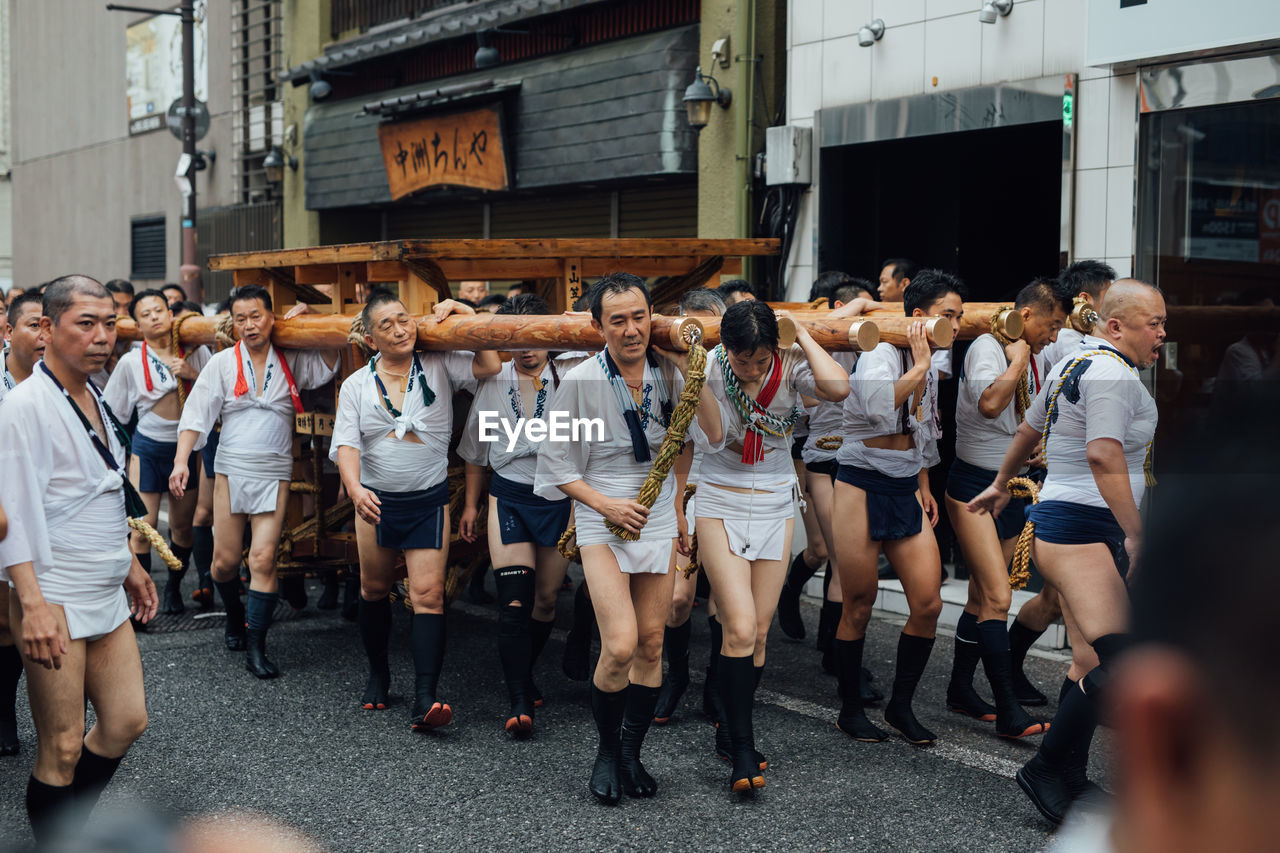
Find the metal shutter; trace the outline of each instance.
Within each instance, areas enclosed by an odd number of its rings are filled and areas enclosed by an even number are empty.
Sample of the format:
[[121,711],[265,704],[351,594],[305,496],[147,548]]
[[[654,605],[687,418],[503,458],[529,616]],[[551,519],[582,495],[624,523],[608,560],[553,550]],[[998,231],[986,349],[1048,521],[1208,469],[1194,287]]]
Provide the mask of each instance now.
[[165,216],[157,217],[135,218],[131,220],[131,279],[166,279]]

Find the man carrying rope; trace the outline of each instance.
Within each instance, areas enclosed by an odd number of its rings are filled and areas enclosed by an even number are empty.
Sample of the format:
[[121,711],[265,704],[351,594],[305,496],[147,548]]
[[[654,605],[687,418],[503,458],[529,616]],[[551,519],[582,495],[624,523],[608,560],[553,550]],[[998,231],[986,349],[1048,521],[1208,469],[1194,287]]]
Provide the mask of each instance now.
[[1099,718],[1106,677],[1128,643],[1129,601],[1126,585],[1137,566],[1142,540],[1140,505],[1147,483],[1150,446],[1157,423],[1157,407],[1137,373],[1155,362],[1165,338],[1166,305],[1158,288],[1129,278],[1115,283],[1102,301],[1096,333],[1084,337],[1079,350],[1054,366],[1014,437],[994,482],[968,505],[971,512],[999,515],[1010,499],[1008,485],[1037,447],[1043,447],[1049,473],[1036,503],[1026,514],[1035,531],[1030,554],[1048,583],[1057,588],[1067,612],[1098,655],[1099,664],[1066,693],[1038,752],[1017,774],[1018,783],[1044,817],[1059,824],[1070,805],[1093,788],[1085,774],[1090,743]]
[[[141,347],[127,351],[119,360],[102,396],[112,410],[127,423],[136,409],[139,421],[132,437],[132,458],[129,475],[147,507],[147,523],[155,527],[161,496],[169,492],[169,478],[177,448],[178,424],[187,392],[212,354],[204,345],[186,354],[179,344],[175,350],[174,317],[162,291],[151,289],[135,294],[128,311],[136,322],[142,338]],[[184,611],[180,587],[192,550],[192,523],[196,508],[197,493],[191,490],[181,498],[169,497],[170,548],[182,568],[169,569],[161,612],[174,615]],[[136,531],[131,534],[131,548],[144,570],[151,571],[151,544]],[[198,470],[194,452],[188,459],[189,470]]]
[[[274,678],[281,673],[266,656],[265,641],[278,598],[275,558],[288,500],[293,461],[294,414],[304,411],[298,390],[320,387],[333,377],[339,362],[338,350],[275,351],[270,339],[275,320],[269,292],[254,284],[236,289],[231,300],[231,313],[238,342],[213,356],[195,383],[183,410],[169,489],[180,500],[188,489],[190,455],[203,447],[218,417],[223,423],[216,463],[213,579],[226,607],[227,617],[224,640],[228,650],[246,652],[246,669],[259,678]],[[251,578],[247,609],[239,600],[239,575],[245,523],[251,526],[251,543],[248,560]]]
[[[7,317],[9,329],[0,384],[0,403],[4,400],[6,394],[31,376],[37,361],[44,355],[46,339],[41,329],[42,295],[33,291],[17,294],[8,306]],[[9,612],[10,590],[8,584],[0,583],[0,756],[16,755],[20,748],[17,732],[16,703],[17,687],[23,671],[22,660],[10,629]]]
[[753,710],[755,692],[764,670],[767,635],[785,578],[799,488],[789,454],[791,429],[801,413],[797,375],[801,363],[809,366],[809,389],[821,399],[840,403],[849,393],[849,373],[818,345],[803,326],[797,326],[796,344],[780,349],[778,321],[772,309],[757,300],[730,305],[721,321],[721,344],[707,357],[710,368],[707,384],[720,407],[723,427],[720,440],[710,440],[695,430],[695,446],[703,452],[696,523],[700,559],[714,591],[723,632],[718,678],[722,716],[717,728],[717,752],[732,762],[730,789],[739,793],[766,786],[763,774],[767,760],[755,749]]
[[[502,364],[495,351],[416,354],[417,324],[399,298],[385,288],[374,289],[361,314],[366,344],[376,351],[367,366],[343,381],[330,451],[355,508],[361,584],[358,621],[371,672],[361,704],[365,710],[385,710],[391,681],[387,647],[392,625],[390,593],[397,578],[396,564],[399,551],[405,554],[408,593],[412,608],[411,641],[416,680],[410,722],[414,731],[427,731],[452,722],[452,708],[437,697],[446,644],[445,583],[451,527],[449,513],[448,446],[453,424],[453,395],[456,390],[475,391],[476,381],[495,374]],[[454,313],[472,315],[475,310],[454,300],[443,300],[433,308],[437,321]]]
[[[576,534],[586,578],[592,591],[602,648],[591,687],[591,704],[600,739],[589,788],[600,801],[616,805],[624,791],[632,797],[653,797],[658,787],[640,762],[640,748],[654,713],[662,677],[661,660],[664,624],[671,604],[676,526],[675,478],[665,478],[651,508],[636,499],[652,468],[674,461],[685,440],[670,448],[672,459],[654,458],[668,433],[687,368],[687,357],[665,356],[661,361],[649,347],[652,305],[644,280],[627,273],[614,273],[595,284],[590,295],[592,325],[603,335],[607,347],[563,376],[551,411],[604,424],[602,440],[546,443],[539,455],[534,492],[549,501],[566,495],[575,501]],[[719,406],[704,386],[697,400],[697,417],[709,440],[720,440]]]
[[[947,709],[988,722],[995,721],[997,735],[1014,738],[1043,733],[1044,726],[1021,709],[1013,684],[1007,618],[1012,598],[1007,569],[1022,527],[1022,501],[1010,507],[997,519],[967,513],[965,505],[991,482],[1025,412],[1043,384],[1048,367],[1039,353],[1058,335],[1072,303],[1058,289],[1055,279],[1037,279],[1018,291],[1014,307],[1022,317],[1022,336],[1010,340],[998,327],[972,341],[963,363],[957,408],[956,458],[949,472],[945,504],[970,573],[967,602],[956,627],[954,659],[947,695]],[[972,687],[977,662],[982,662],[995,697],[994,707],[983,700]]]
[[[50,840],[53,820],[67,805],[90,810],[128,749],[147,726],[141,659],[129,619],[131,613],[144,624],[155,614],[158,604],[154,583],[128,550],[127,514],[140,514],[141,502],[123,477],[128,438],[89,380],[108,361],[116,341],[116,316],[110,294],[94,279],[73,274],[53,281],[45,291],[41,324],[47,347],[31,378],[13,390],[0,408],[0,500],[9,518],[9,534],[0,544],[0,578],[11,583],[18,599],[12,602],[13,630],[22,651],[37,742],[36,763],[27,787],[26,806],[37,842]],[[85,734],[85,700],[93,704],[97,721]]]

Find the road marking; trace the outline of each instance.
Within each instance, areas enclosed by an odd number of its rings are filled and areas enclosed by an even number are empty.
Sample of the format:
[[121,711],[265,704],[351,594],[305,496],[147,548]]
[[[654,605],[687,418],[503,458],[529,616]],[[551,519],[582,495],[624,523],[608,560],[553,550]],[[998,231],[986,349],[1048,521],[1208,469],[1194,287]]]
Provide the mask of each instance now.
[[[969,747],[943,741],[923,750],[895,739],[891,741],[901,747],[920,750],[929,755],[1012,780],[1021,765],[1013,761]],[[825,705],[768,690],[758,690],[755,695],[758,702],[771,705],[825,723],[833,723],[840,710],[833,705]],[[456,600],[451,606],[460,610],[470,616],[496,622],[498,615],[493,608]],[[690,684],[700,686],[705,683],[705,675],[696,667],[690,671]],[[557,640],[564,641],[568,632],[562,629],[556,629],[551,633]]]

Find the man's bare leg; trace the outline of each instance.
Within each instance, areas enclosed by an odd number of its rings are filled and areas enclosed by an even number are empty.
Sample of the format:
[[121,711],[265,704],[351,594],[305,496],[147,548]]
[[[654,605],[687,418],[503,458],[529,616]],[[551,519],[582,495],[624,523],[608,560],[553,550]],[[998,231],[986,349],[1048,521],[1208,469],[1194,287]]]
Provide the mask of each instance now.
[[249,517],[251,539],[248,560],[250,572],[250,586],[246,607],[246,669],[260,679],[279,677],[280,671],[266,656],[266,639],[279,598],[275,559],[289,496],[289,481],[280,481],[278,487],[275,512],[255,514]]

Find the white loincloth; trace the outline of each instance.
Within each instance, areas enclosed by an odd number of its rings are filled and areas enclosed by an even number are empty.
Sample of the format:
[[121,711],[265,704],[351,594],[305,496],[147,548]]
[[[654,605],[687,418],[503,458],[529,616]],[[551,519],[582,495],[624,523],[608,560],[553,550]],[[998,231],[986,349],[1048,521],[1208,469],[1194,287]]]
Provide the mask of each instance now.
[[669,569],[673,543],[672,539],[628,542],[624,544],[609,543],[609,547],[613,553],[623,574],[666,574]]
[[790,545],[786,538],[786,522],[795,516],[794,490],[790,488],[776,491],[757,491],[753,494],[736,493],[704,482],[699,484],[696,496],[698,503],[698,518],[722,520],[731,552],[749,561],[760,560],[782,560]]

